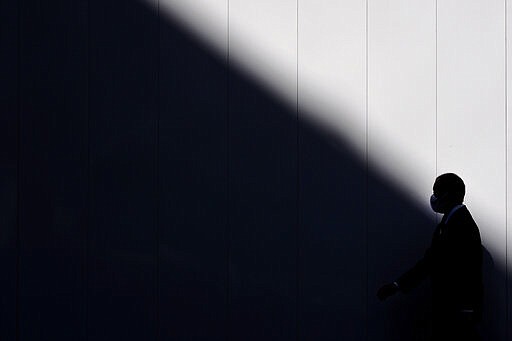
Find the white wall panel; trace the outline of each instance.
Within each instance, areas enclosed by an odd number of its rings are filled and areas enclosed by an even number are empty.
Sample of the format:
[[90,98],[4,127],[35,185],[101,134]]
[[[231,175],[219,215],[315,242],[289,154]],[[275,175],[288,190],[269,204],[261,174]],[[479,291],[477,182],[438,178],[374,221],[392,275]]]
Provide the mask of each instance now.
[[368,64],[369,84],[368,88],[369,108],[369,145],[371,166],[376,168],[391,181],[406,188],[411,196],[417,200],[421,208],[428,209],[428,202],[424,196],[428,196],[431,189],[435,157],[435,1],[414,2],[394,0],[392,1],[369,1],[368,17],[369,35],[369,57]]
[[229,28],[230,60],[231,66],[239,68],[254,78],[254,80],[262,84],[276,95],[287,101],[290,105],[295,106],[296,102],[296,77],[297,43],[296,0],[288,0],[274,1],[266,0],[260,1],[238,0],[231,0],[229,4]]
[[182,29],[192,34],[198,41],[198,46],[206,46],[210,51],[218,53],[221,57],[225,57],[227,53],[227,27],[228,21],[227,16],[228,4],[228,0],[161,0],[157,1],[147,0],[143,0],[153,7],[157,7],[162,18],[166,21],[175,23]]
[[[505,145],[505,43],[504,1],[474,1],[438,1],[438,115],[437,125],[438,137],[438,173],[453,172],[459,174],[466,183],[466,203],[479,226],[484,246],[487,250],[485,264],[485,305],[483,329],[491,340],[504,339],[505,317],[505,211]],[[489,255],[494,260],[494,267],[491,266]]]
[[296,300],[297,294],[297,116],[296,108],[297,80],[297,41],[296,0],[271,1],[231,0],[229,4],[229,59],[230,67],[229,90],[229,223],[231,232],[229,333],[231,340],[295,340],[297,332]]
[[364,1],[340,0],[305,0],[299,2],[298,16],[299,104],[299,115],[301,123],[299,131],[299,182],[300,248],[301,259],[299,307],[299,328],[301,340],[363,340],[366,330],[366,243],[365,216],[366,172],[365,160],[366,130],[366,6]]
[[369,168],[368,199],[368,238],[369,340],[381,340],[384,334],[390,339],[414,339],[428,332],[428,305],[426,284],[407,295],[398,295],[383,302],[378,301],[375,294],[380,285],[395,279],[415,264],[430,244],[432,233],[435,227],[434,216],[427,205],[435,176],[435,116],[436,112],[435,63],[435,1],[409,1],[405,0],[377,1],[369,0],[368,5],[368,146]]
[[364,2],[348,0],[338,1],[323,0],[319,1],[308,1],[300,1],[298,14],[299,82],[299,102],[301,113],[301,119],[309,124],[316,125],[327,133],[331,133],[350,147],[365,161],[366,135],[366,6]]
[[159,197],[158,224],[159,271],[158,312],[159,316],[158,333],[161,340],[206,340],[211,341],[226,340],[227,297],[227,254],[229,249],[227,222],[227,167],[228,77],[227,57],[228,25],[228,0],[159,0],[158,4],[160,9],[159,38],[159,106],[158,153],[157,157]]

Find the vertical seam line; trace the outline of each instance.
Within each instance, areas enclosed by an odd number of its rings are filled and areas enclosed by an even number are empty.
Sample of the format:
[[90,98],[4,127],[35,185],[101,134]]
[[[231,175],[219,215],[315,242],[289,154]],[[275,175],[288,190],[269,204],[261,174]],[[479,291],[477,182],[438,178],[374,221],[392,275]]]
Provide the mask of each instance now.
[[300,135],[300,128],[299,105],[299,0],[296,0],[296,153],[297,151],[296,160],[296,214],[296,340],[298,341],[300,338],[299,311],[300,295],[300,280],[301,276],[300,271],[300,215],[299,216],[300,208]]
[[438,172],[438,1],[436,0],[435,3],[435,174],[437,178]]
[[226,32],[227,36],[226,53],[227,75],[226,80],[226,159],[226,285],[226,300],[225,304],[226,314],[225,318],[226,338],[229,341],[231,337],[230,332],[231,299],[231,235],[230,202],[231,198],[230,191],[231,190],[230,183],[230,121],[230,98],[231,84],[230,49],[230,0],[227,0],[227,21]]
[[156,248],[155,256],[156,266],[155,270],[156,274],[155,293],[155,315],[156,332],[155,334],[156,340],[160,340],[160,223],[159,215],[160,211],[160,158],[160,113],[161,115],[160,98],[161,91],[160,84],[161,56],[161,23],[160,0],[157,0],[157,16],[158,20],[157,25],[157,59],[156,82],[157,91],[156,102],[157,109],[156,118],[156,124],[155,128],[156,132],[155,141],[155,163],[154,167],[155,177],[155,194],[156,198],[155,219],[155,230]]
[[20,203],[21,203],[20,196],[21,150],[21,9],[20,2],[17,2],[17,60],[18,58],[17,69],[17,128],[17,177],[16,182],[17,182],[16,215],[16,280],[15,317],[15,337],[17,341],[21,340],[20,339],[20,274],[21,252],[20,248],[21,244],[20,217],[21,212]]
[[91,12],[90,10],[91,6],[90,4],[91,0],[87,0],[87,78],[87,172],[87,191],[86,216],[87,218],[86,229],[84,237],[84,268],[83,272],[84,286],[84,334],[85,340],[89,340],[89,321],[88,317],[89,311],[89,305],[88,301],[89,293],[89,236],[91,228],[92,194],[91,169],[91,143],[90,139],[91,135],[90,133],[91,129],[90,96],[90,75],[91,43],[90,38],[91,34],[90,21]]
[[[365,185],[364,200],[365,209],[364,220],[366,239],[365,247],[366,259],[365,300],[365,316],[368,325],[369,313],[368,315],[369,307],[369,262],[369,222],[368,218],[369,206],[369,104],[369,72],[368,74],[369,66],[369,24],[368,20],[369,6],[369,0],[366,0],[365,5],[365,68],[366,66],[365,75],[365,88],[366,92],[365,101],[365,146]],[[368,328],[364,328],[364,338],[368,340]]]
[[507,15],[507,0],[504,0],[504,29],[505,47],[504,45],[505,59],[504,63],[505,73],[504,77],[505,81],[504,83],[505,91],[505,161],[505,288],[506,304],[507,308],[505,314],[505,319],[507,327],[506,332],[507,341],[510,334],[509,319],[509,289],[508,250],[508,54]]
[[[438,0],[435,0],[435,177],[437,178],[439,172],[438,165],[438,149],[439,151],[438,144]],[[434,224],[438,224],[440,221],[439,215],[434,212]]]

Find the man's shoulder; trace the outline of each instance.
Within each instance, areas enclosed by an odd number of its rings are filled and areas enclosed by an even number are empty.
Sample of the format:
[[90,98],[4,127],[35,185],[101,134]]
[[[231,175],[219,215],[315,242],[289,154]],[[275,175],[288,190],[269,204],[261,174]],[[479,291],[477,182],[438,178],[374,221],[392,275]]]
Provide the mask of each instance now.
[[479,232],[478,227],[469,210],[465,205],[455,212],[451,218],[448,222],[447,225],[451,226],[451,229],[464,233],[467,233],[471,231],[475,232]]
[[467,206],[463,205],[461,207],[454,212],[448,223],[455,221],[466,220],[466,219],[471,220],[473,220],[472,216]]

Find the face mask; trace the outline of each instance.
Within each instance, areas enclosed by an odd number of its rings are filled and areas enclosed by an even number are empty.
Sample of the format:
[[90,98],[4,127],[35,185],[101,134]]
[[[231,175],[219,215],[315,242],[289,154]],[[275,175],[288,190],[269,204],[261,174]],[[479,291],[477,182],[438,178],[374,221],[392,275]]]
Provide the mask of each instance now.
[[442,213],[441,211],[442,209],[440,199],[433,194],[432,194],[430,198],[430,204],[433,211],[438,213]]

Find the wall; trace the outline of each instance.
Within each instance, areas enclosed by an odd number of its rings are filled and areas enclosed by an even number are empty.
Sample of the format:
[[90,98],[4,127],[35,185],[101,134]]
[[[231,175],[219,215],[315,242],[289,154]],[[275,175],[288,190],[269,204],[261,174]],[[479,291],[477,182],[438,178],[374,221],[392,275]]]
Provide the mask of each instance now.
[[429,210],[428,199],[436,175],[450,170],[461,175],[467,186],[466,202],[479,225],[485,249],[486,306],[481,330],[485,340],[511,339],[508,258],[511,242],[507,216],[510,211],[508,110],[509,84],[510,5],[505,1],[305,0],[262,1],[236,0],[104,0],[52,1],[20,0],[0,3],[1,70],[0,135],[0,250],[3,275],[0,281],[0,338],[8,340],[138,340],[142,339],[205,340],[424,340],[429,335],[429,282],[410,293],[379,302],[375,296],[379,286],[396,278],[424,254],[438,218]]

